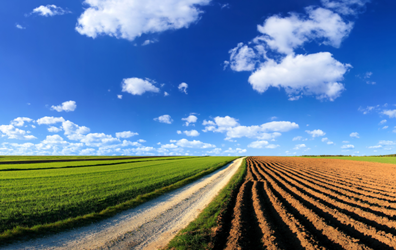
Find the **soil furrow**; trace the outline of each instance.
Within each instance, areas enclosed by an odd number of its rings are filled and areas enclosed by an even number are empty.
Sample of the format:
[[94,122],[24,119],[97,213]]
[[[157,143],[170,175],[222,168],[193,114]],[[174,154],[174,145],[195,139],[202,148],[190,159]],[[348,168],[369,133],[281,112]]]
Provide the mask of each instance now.
[[263,167],[260,172],[264,174],[265,178],[270,181],[271,185],[279,192],[285,194],[285,198],[290,200],[314,212],[346,233],[355,238],[358,239],[367,246],[377,249],[389,249],[395,245],[394,237],[392,235],[388,235],[384,232],[380,232],[373,227],[356,220],[345,214],[343,210],[335,206],[330,207],[330,203],[326,202],[326,205],[306,193],[302,192],[295,187],[286,182],[267,168]]
[[[346,204],[342,206],[348,206],[349,210],[355,210],[353,211],[360,215],[362,210],[365,214],[364,216],[372,220],[377,221],[381,221],[381,224],[386,225],[393,228],[396,228],[396,210],[391,210],[387,208],[379,207],[374,203],[378,200],[372,201],[371,199],[370,203],[361,202],[361,200],[356,198],[351,198],[346,194],[336,188],[331,188],[327,186],[322,185],[315,181],[307,180],[307,178],[300,178],[298,173],[293,172],[285,170],[278,166],[271,168],[271,169],[276,172],[278,171],[292,180],[293,180],[304,186],[304,190],[309,189],[307,192],[312,194],[311,189],[315,192],[320,193],[338,202]],[[268,163],[267,167],[272,167]]]
[[[386,200],[392,203],[396,203],[396,195],[392,195],[394,191],[379,190],[374,188],[364,187],[362,181],[356,182],[351,182],[346,180],[334,178],[334,176],[325,175],[321,174],[317,174],[313,172],[307,171],[299,171],[300,175],[302,175],[311,179],[317,180],[321,182],[324,182],[331,185],[334,184],[339,184],[347,190],[351,190],[351,192],[361,193],[375,198],[377,197],[381,199]],[[295,171],[295,168],[286,165],[281,165],[278,163],[274,163],[275,165],[282,166]]]
[[[287,166],[293,169],[298,169],[303,172],[310,176],[311,175],[317,175],[321,179],[325,179],[330,178],[330,181],[336,181],[348,185],[359,186],[363,188],[367,188],[367,191],[372,192],[374,190],[378,192],[383,192],[388,195],[393,194],[391,197],[396,198],[396,192],[395,183],[391,183],[387,185],[382,185],[384,184],[379,183],[377,179],[370,181],[366,178],[361,176],[357,176],[356,173],[353,175],[351,175],[351,172],[347,172],[340,170],[342,169],[332,170],[326,167],[325,169],[321,168],[317,169],[309,165],[298,167],[294,166],[285,160],[281,162],[277,162],[274,164],[282,164],[283,166]],[[353,176],[353,178],[349,177]]]
[[243,183],[238,194],[237,199],[236,205],[234,209],[234,217],[232,221],[232,225],[225,249],[263,249],[263,244],[260,242],[263,236],[257,219],[254,215],[255,214],[252,199],[252,191],[253,181],[249,180]]

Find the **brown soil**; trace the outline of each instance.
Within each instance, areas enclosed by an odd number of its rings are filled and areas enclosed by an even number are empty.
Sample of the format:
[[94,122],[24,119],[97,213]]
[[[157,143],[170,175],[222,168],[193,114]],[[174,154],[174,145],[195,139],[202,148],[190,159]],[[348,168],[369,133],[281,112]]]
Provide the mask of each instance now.
[[219,220],[221,234],[217,234],[215,249],[396,249],[396,167],[389,164],[347,161],[334,159],[322,159],[279,157],[248,157],[247,162],[248,172],[245,181],[237,193],[233,208],[233,215],[222,216]]

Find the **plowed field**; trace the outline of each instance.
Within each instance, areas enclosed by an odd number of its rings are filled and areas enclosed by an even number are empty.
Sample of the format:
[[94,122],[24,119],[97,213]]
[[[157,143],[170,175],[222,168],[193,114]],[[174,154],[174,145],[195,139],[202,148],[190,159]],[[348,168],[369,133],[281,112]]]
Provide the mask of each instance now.
[[359,162],[330,159],[316,159],[285,157],[249,157],[247,160],[248,174],[235,199],[233,214],[221,218],[220,227],[215,231],[216,239],[214,245],[214,249],[396,249],[396,165],[367,162]]

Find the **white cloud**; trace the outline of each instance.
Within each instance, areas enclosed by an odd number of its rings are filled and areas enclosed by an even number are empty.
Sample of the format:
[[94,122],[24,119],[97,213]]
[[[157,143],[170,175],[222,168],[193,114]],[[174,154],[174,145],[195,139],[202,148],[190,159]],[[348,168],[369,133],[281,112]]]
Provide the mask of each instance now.
[[276,121],[265,123],[259,126],[258,125],[248,126],[243,126],[239,125],[238,120],[228,116],[223,117],[215,117],[214,121],[208,121],[204,120],[203,124],[207,127],[202,131],[206,132],[210,131],[215,132],[226,133],[227,137],[224,139],[229,140],[235,138],[239,138],[244,137],[253,138],[261,140],[267,140],[272,139],[281,135],[282,134],[278,132],[286,132],[292,129],[299,128],[298,124],[293,122],[283,121]]
[[52,117],[46,116],[44,117],[43,117],[37,120],[37,123],[40,125],[44,124],[48,125],[57,123],[62,122],[63,122],[66,120],[62,117]]
[[27,135],[31,132],[29,131],[22,130],[17,128],[12,125],[0,125],[0,132],[3,133],[2,137],[4,136],[8,136],[8,140],[9,139],[26,140],[37,139],[36,137],[32,135]]
[[373,149],[382,148],[382,145],[378,145],[374,146],[370,146],[367,148]]
[[382,128],[382,129],[386,129],[390,126],[385,126],[383,127]]
[[210,151],[205,152],[208,154],[220,154],[222,150],[221,148],[216,148]]
[[193,148],[199,148],[203,149],[208,148],[214,148],[217,146],[208,143],[204,143],[198,140],[189,141],[186,139],[182,139],[178,141],[177,140],[176,145],[180,147]]
[[80,140],[84,139],[85,135],[86,134],[90,132],[90,130],[88,127],[84,126],[80,126],[68,120],[63,122],[62,123],[62,129],[64,130],[64,134],[71,140]]
[[62,128],[59,128],[54,126],[50,126],[47,130],[50,132],[54,133],[58,133],[58,132],[62,131]]
[[76,29],[80,34],[94,38],[100,35],[107,35],[132,41],[143,34],[150,34],[162,32],[168,30],[172,30],[184,28],[188,28],[190,24],[198,21],[202,12],[199,7],[209,4],[211,0],[147,0],[143,1],[139,0],[85,0],[84,3],[89,7],[85,9],[83,14],[79,17]]
[[61,112],[63,111],[68,112],[73,111],[75,110],[77,106],[75,101],[70,100],[70,101],[63,102],[61,105],[55,106],[51,106],[51,110],[56,110],[57,112]]
[[350,149],[354,148],[354,145],[348,144],[349,145],[344,145],[340,148],[345,149]]
[[21,29],[21,30],[26,29],[26,28],[19,24],[16,24],[16,28]]
[[119,99],[122,99],[123,96],[121,95],[117,95],[118,100]]
[[248,151],[245,149],[238,148],[234,149],[230,148],[226,150],[222,153],[238,154],[246,153]]
[[63,9],[60,7],[55,6],[57,5],[48,5],[44,6],[42,5],[34,9],[33,10],[31,14],[35,13],[36,14],[47,17],[48,16],[63,15],[72,12]]
[[335,143],[331,141],[328,141],[327,144],[329,145],[333,145]]
[[116,135],[117,138],[129,138],[133,136],[138,135],[138,133],[129,131],[125,131],[123,132],[117,132]]
[[150,44],[158,42],[155,40],[148,40],[150,39],[146,40],[142,43],[142,46],[145,46]]
[[160,90],[152,84],[156,83],[150,79],[146,78],[146,80],[145,80],[138,78],[125,78],[127,79],[123,79],[122,86],[122,92],[126,92],[131,94],[134,95],[141,95],[146,92],[151,92],[158,93]]
[[25,117],[17,117],[19,118],[14,118],[16,119],[12,120],[10,124],[14,126],[19,127],[23,126],[25,122],[34,122],[33,119]]
[[333,58],[331,54],[327,52],[320,52],[320,53],[305,55],[296,55],[292,54],[288,55],[279,63],[274,60],[270,59],[263,63],[259,69],[252,73],[248,80],[254,89],[260,93],[264,92],[270,87],[284,88],[289,97],[289,100],[297,100],[303,95],[314,95],[319,99],[328,99],[332,101],[338,97],[345,88],[339,81],[343,80],[343,76],[351,66],[348,64],[343,64]]
[[155,121],[158,121],[162,123],[170,124],[174,121],[173,120],[170,115],[166,115],[168,114],[157,117],[159,118],[154,118]]
[[388,117],[390,118],[396,118],[396,109],[394,110],[385,110],[381,112],[382,114],[390,116]]
[[315,137],[324,136],[326,133],[319,129],[315,129],[317,130],[311,130],[313,131],[306,130],[305,132],[309,134],[313,137]]
[[229,63],[227,60],[226,65],[228,65],[229,64],[231,69],[238,72],[243,71],[252,71],[254,70],[256,65],[259,61],[258,55],[256,55],[256,52],[251,48],[250,48],[242,43],[239,43],[236,48],[229,50],[230,55],[230,59]]
[[190,115],[186,118],[182,118],[183,121],[187,121],[185,123],[186,126],[188,126],[192,123],[195,123],[196,122],[198,118],[194,115]]
[[297,136],[293,138],[292,141],[302,140],[304,138],[301,136]]
[[250,148],[262,148],[268,145],[269,144],[268,141],[267,141],[261,140],[263,141],[256,141],[252,142],[247,146]]
[[379,124],[383,124],[387,122],[387,120],[385,119],[383,120],[381,120]]
[[91,148],[88,148],[81,150],[79,154],[82,155],[94,155],[96,151],[95,149]]
[[337,12],[344,15],[356,15],[360,9],[364,7],[366,3],[370,2],[370,0],[321,0],[321,1],[325,8],[332,9]]
[[378,144],[383,145],[387,145],[388,146],[392,145],[396,145],[396,142],[390,141],[380,140]]
[[328,138],[322,138],[321,141],[324,142],[328,140]]
[[182,131],[178,130],[177,129],[177,134],[182,134]]
[[117,143],[118,143],[121,141],[117,138],[115,138],[110,135],[107,135],[103,133],[90,133],[86,135],[80,140],[80,141],[84,143],[88,146],[100,147],[102,146],[109,145]]
[[169,96],[169,93],[165,92],[164,91],[164,96]]
[[349,143],[349,141],[342,141],[342,143]]
[[289,17],[272,16],[266,19],[263,26],[259,25],[257,30],[263,34],[263,36],[256,38],[265,41],[271,49],[278,51],[279,53],[292,54],[293,50],[301,46],[306,42],[317,39],[321,43],[338,48],[344,38],[348,36],[353,26],[353,23],[347,23],[337,14],[327,9],[319,8],[307,7],[306,11],[308,15],[307,17],[292,12]]
[[178,88],[180,91],[185,93],[186,95],[187,93],[188,84],[183,82],[184,83],[179,84]]
[[352,132],[350,135],[350,137],[359,138],[360,138],[358,132]]
[[292,148],[296,150],[303,148],[307,147],[306,146],[305,144],[298,144],[294,146],[296,147]]
[[143,143],[145,143],[147,141],[143,139],[139,139],[138,142]]
[[191,137],[195,137],[200,135],[200,133],[196,130],[192,130],[188,131],[183,131],[184,134]]

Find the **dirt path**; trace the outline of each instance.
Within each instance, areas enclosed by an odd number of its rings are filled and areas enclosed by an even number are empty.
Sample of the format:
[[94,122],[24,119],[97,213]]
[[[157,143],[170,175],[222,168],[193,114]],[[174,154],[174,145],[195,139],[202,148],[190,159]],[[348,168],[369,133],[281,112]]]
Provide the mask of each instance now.
[[184,187],[145,203],[135,208],[123,212],[112,218],[107,219],[99,223],[44,238],[29,241],[18,244],[9,245],[3,249],[156,249],[164,246],[173,238],[176,233],[189,224],[192,220],[196,218],[203,208],[208,205],[217,194],[228,182],[235,173],[242,162],[242,158],[240,158],[217,171],[194,182]]

